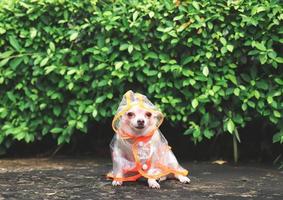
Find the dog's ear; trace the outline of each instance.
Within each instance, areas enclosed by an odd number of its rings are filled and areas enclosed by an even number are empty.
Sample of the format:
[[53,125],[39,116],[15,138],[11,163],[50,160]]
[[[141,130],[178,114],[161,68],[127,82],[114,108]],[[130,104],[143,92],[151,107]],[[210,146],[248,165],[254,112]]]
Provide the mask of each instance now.
[[117,110],[116,114],[120,113],[123,109],[127,107],[133,100],[134,96],[134,92],[131,90],[128,91],[124,94],[120,103]]
[[124,98],[129,98],[130,100],[131,101],[127,103],[131,103],[134,99],[135,94],[132,90],[128,90],[124,95]]
[[153,112],[153,118],[155,119],[155,123],[158,128],[160,126],[162,122],[164,117],[162,113],[160,112]]
[[131,90],[129,90],[123,95],[125,96],[130,95],[128,96],[133,96],[134,94],[135,93]]

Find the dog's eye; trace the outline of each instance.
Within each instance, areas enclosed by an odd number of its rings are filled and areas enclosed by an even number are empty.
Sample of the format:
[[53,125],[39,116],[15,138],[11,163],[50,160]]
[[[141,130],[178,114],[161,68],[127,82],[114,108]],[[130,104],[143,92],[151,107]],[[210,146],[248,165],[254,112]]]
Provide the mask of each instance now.
[[147,117],[151,117],[152,115],[152,113],[148,112],[145,114]]
[[134,115],[134,113],[132,112],[128,112],[127,115],[129,117],[133,117]]

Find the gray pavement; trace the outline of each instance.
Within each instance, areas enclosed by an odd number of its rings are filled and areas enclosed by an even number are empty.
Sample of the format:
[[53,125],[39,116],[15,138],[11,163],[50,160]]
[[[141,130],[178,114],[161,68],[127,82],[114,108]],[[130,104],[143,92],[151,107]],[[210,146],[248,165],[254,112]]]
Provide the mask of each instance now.
[[219,165],[206,162],[179,162],[190,171],[191,184],[182,184],[175,180],[167,180],[160,183],[162,189],[149,189],[145,180],[141,180],[137,182],[126,183],[120,187],[113,187],[110,180],[105,179],[105,175],[111,168],[111,164],[110,160],[94,159],[69,158],[41,159],[0,159],[0,200],[43,200],[79,199],[83,200],[94,199],[164,199],[172,200],[175,199],[209,200],[224,199],[234,200],[243,199],[256,199],[260,200],[273,199],[283,200],[283,172],[271,166],[244,164],[235,165],[229,164]]

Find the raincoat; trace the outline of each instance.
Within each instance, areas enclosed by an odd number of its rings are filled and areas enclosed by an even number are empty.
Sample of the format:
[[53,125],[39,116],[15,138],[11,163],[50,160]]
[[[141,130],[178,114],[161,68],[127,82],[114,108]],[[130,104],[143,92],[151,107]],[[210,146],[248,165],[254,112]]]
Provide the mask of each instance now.
[[[181,167],[175,157],[167,141],[158,128],[162,124],[164,117],[158,108],[149,101],[147,97],[139,93],[135,93],[130,90],[124,94],[124,95],[112,122],[112,127],[116,134],[114,136],[111,142],[110,147],[112,155],[113,165],[113,170],[107,174],[107,177],[117,181],[135,181],[139,178],[143,177],[149,179],[158,179],[170,174],[187,176],[188,171]],[[130,133],[123,132],[120,128],[121,117],[134,106],[137,106],[150,112],[156,117],[155,124],[152,129],[145,134],[141,136]],[[123,153],[116,154],[114,148],[119,148],[119,151]]]

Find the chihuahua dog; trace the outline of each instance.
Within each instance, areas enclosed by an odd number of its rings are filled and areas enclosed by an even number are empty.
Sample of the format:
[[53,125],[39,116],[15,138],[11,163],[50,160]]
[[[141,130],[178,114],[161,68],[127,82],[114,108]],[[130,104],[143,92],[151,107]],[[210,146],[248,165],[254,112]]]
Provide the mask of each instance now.
[[[150,188],[160,188],[160,185],[157,181],[165,180],[168,176],[172,175],[182,183],[189,183],[190,179],[186,176],[188,172],[180,166],[176,158],[168,145],[166,140],[159,130],[157,125],[159,118],[158,113],[153,110],[140,106],[137,104],[132,106],[120,116],[119,123],[119,129],[115,131],[122,134],[115,134],[111,144],[112,151],[113,167],[112,173],[114,177],[112,183],[113,186],[120,186],[127,179],[124,179],[125,175],[125,169],[131,169],[141,176],[147,178],[147,181]],[[127,133],[127,137],[121,137]],[[115,178],[116,177],[122,177],[120,178]]]

